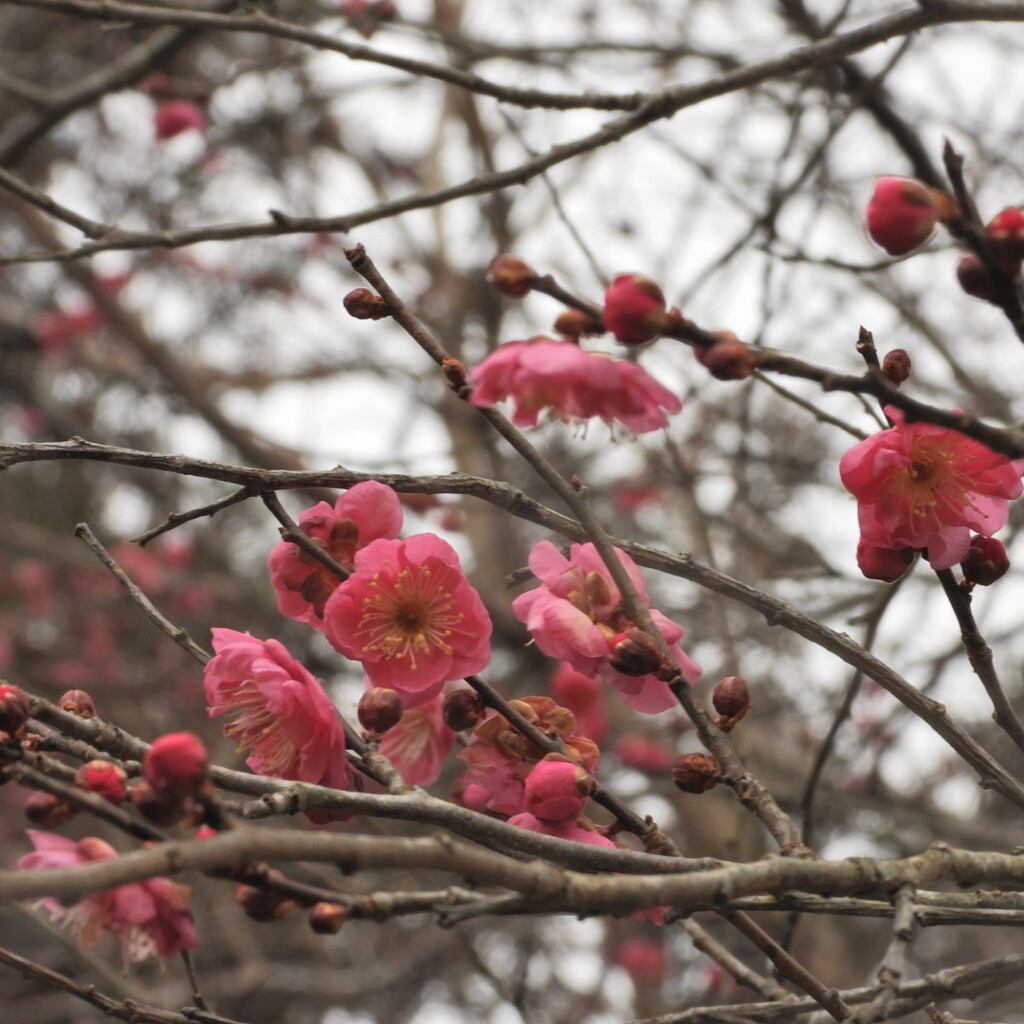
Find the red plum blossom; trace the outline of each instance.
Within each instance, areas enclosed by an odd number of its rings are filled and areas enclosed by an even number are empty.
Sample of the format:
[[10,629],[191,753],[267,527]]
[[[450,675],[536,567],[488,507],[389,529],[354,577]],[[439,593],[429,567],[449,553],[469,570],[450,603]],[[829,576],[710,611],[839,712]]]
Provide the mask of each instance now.
[[341,654],[361,662],[372,684],[398,691],[406,707],[421,705],[439,694],[446,681],[463,678],[482,670],[490,661],[491,620],[478,594],[465,577],[454,548],[434,534],[419,534],[404,540],[379,539],[356,552],[354,572],[331,596],[324,608],[324,634]]
[[399,771],[406,782],[415,785],[427,786],[435,782],[440,774],[444,760],[454,744],[455,733],[445,725],[442,714],[442,697],[439,695],[421,706],[406,709],[399,722],[388,731],[379,744],[380,753],[389,759]]
[[989,537],[1004,525],[1008,516],[1008,501],[1022,494],[1021,475],[1024,463],[1014,462],[955,430],[921,422],[908,423],[900,410],[889,405],[885,411],[894,425],[853,446],[840,461],[840,475],[844,485],[857,499],[863,550],[858,555],[862,568],[876,568],[896,572],[902,548],[925,549],[933,569],[951,568],[965,556],[970,545],[971,530]]

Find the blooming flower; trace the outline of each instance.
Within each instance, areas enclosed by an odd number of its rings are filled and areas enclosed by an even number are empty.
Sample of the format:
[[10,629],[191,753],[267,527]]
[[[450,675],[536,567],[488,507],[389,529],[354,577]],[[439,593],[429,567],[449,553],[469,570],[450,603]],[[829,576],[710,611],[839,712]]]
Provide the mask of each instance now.
[[542,411],[546,410],[551,417],[566,422],[600,418],[611,427],[616,421],[637,435],[668,426],[667,413],[678,413],[682,404],[679,398],[656,381],[637,364],[585,351],[572,342],[558,342],[539,336],[528,341],[509,342],[499,347],[470,372],[467,379],[475,386],[469,402],[477,406],[489,406],[508,397],[514,399],[512,421],[521,426],[535,426]]
[[[883,563],[884,549],[891,553],[903,548],[926,549],[930,563],[937,569],[949,568],[963,558],[970,545],[970,530],[989,537],[1007,521],[1009,500],[1022,494],[1021,474],[1024,464],[1007,459],[979,442],[953,430],[921,422],[907,423],[901,410],[891,406],[884,410],[895,425],[858,443],[844,455],[839,465],[843,485],[857,498],[860,527],[865,550],[861,564]],[[896,569],[896,554],[890,554],[889,559]]]
[[[165,878],[154,878],[138,883],[131,883],[85,897],[69,909],[54,900],[43,900],[43,905],[71,929],[77,940],[84,946],[93,946],[108,930],[116,933],[126,963],[138,962],[154,956],[168,957],[197,945],[197,939],[189,908],[190,890]],[[18,861],[18,868],[30,869],[64,868],[117,857],[117,852],[101,839],[90,837],[77,842],[50,833],[26,830],[35,850]]]
[[259,774],[345,789],[349,780],[343,727],[329,698],[315,678],[275,639],[264,641],[230,629],[213,628],[214,657],[205,667],[205,689],[211,718],[226,714],[232,718],[223,731],[237,741],[240,749],[251,751],[246,763]]
[[[403,514],[398,497],[392,489],[375,481],[366,481],[355,485],[339,497],[333,505],[321,502],[300,514],[298,524],[302,531],[346,569],[352,568],[356,551],[377,539],[397,537],[402,525]],[[279,609],[284,615],[322,629],[324,604],[341,581],[332,571],[295,544],[282,541],[275,546],[268,560]]]
[[[542,652],[568,662],[578,671],[613,685],[631,708],[648,713],[658,713],[676,704],[670,688],[654,674],[630,675],[617,670],[610,662],[620,634],[633,626],[623,610],[620,593],[592,544],[572,545],[568,559],[549,542],[541,541],[533,549],[528,563],[541,586],[514,599],[512,612],[525,623]],[[700,669],[678,646],[684,630],[652,608],[651,615],[688,683],[700,676]],[[622,551],[617,552],[643,603],[650,604],[639,571],[631,558]]]
[[609,733],[609,722],[604,703],[604,692],[599,682],[593,677],[578,671],[564,661],[551,679],[550,687],[553,697],[575,715],[579,732],[599,744]]
[[490,661],[491,620],[477,592],[463,574],[457,554],[449,544],[433,534],[419,534],[404,540],[378,539],[355,553],[355,572],[333,592],[324,609],[324,635],[341,654],[361,662],[373,685],[397,690],[407,707],[420,705],[439,694],[446,681],[462,678],[482,670]]
[[441,713],[442,697],[438,695],[426,704],[405,710],[399,722],[386,733],[379,745],[380,752],[396,766],[405,780],[411,784],[425,786],[434,783],[440,774],[444,759],[453,747],[455,735],[445,724]]

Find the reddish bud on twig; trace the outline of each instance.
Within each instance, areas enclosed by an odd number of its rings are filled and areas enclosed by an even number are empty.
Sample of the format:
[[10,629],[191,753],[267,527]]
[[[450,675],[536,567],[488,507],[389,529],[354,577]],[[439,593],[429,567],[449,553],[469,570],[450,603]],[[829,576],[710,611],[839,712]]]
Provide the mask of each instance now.
[[959,283],[964,292],[971,296],[993,304],[998,304],[998,300],[995,283],[979,257],[974,253],[967,253],[960,258],[956,267],[956,274]]
[[466,373],[465,365],[459,360],[452,357],[445,357],[442,361],[442,371],[446,379],[453,390],[458,391],[467,386]]
[[511,298],[521,298],[530,292],[537,275],[534,269],[519,257],[511,254],[502,254],[493,259],[487,271],[487,280],[500,293]]
[[717,380],[739,380],[749,378],[757,367],[757,356],[749,345],[739,341],[733,333],[728,331],[712,332],[721,340],[709,346],[695,347],[694,352],[697,359]]
[[[280,919],[301,908],[301,904],[292,898],[274,892],[245,885],[238,885],[235,895],[236,901],[250,918],[261,923]],[[284,877],[279,871],[270,871],[269,876],[280,878]]]
[[719,680],[712,691],[712,704],[722,717],[715,723],[722,729],[729,730],[739,722],[750,711],[751,704],[748,687],[744,679],[738,676],[730,676]]
[[389,688],[375,687],[365,692],[359,702],[357,709],[357,716],[362,727],[370,734],[381,735],[393,728],[401,719],[404,709],[401,698],[397,692]]
[[586,335],[596,333],[597,327],[591,315],[578,308],[567,308],[555,320],[553,326],[555,331],[568,338],[579,338]]
[[931,237],[938,219],[937,205],[932,189],[920,182],[911,178],[886,176],[876,179],[874,191],[866,209],[865,218],[867,232],[872,241],[892,256],[905,255],[920,247]]
[[895,349],[887,353],[882,362],[881,369],[884,376],[897,387],[909,378],[912,368],[912,362],[908,353],[902,349]]
[[715,787],[721,779],[721,772],[715,759],[709,755],[701,753],[693,753],[680,756],[672,769],[672,779],[676,786],[685,793],[701,794]]
[[459,688],[446,695],[442,704],[442,714],[445,725],[454,732],[466,731],[475,727],[483,718],[486,710],[483,699],[476,691],[466,688]]
[[1024,208],[1009,207],[996,214],[985,228],[985,234],[991,251],[998,259],[1009,262],[1024,260]]
[[17,738],[23,731],[24,727],[31,715],[31,711],[28,698],[20,688],[11,684],[0,683],[0,730],[8,735],[12,740]]
[[345,295],[343,299],[344,308],[354,318],[364,320],[378,320],[389,316],[391,311],[386,301],[376,293],[367,288],[357,288]]
[[24,812],[26,817],[32,824],[47,828],[53,828],[69,820],[76,814],[78,809],[72,804],[62,798],[43,791],[35,791],[29,797],[24,806]]
[[78,689],[68,690],[57,702],[60,709],[85,719],[94,719],[96,715],[96,709],[92,697],[85,691]]
[[604,299],[603,319],[605,327],[620,343],[630,345],[647,343],[659,335],[665,328],[666,305],[664,295],[658,283],[651,278],[640,274],[624,274],[616,277],[606,291]]
[[80,766],[75,776],[75,783],[85,789],[102,797],[109,802],[117,805],[123,802],[127,794],[127,775],[120,765],[101,760],[94,760]]
[[144,776],[154,791],[165,796],[184,797],[194,797],[202,795],[208,788],[209,755],[202,741],[191,732],[179,732],[158,737],[145,754],[143,760]]
[[661,667],[662,656],[655,640],[650,634],[636,627],[632,627],[608,639],[610,653],[609,666],[625,675],[639,677],[655,672]]
[[327,902],[321,902],[316,904],[310,909],[308,918],[311,929],[318,934],[336,934],[340,932],[345,923],[348,914],[346,909],[339,904]]
[[189,824],[196,820],[197,810],[193,802],[174,793],[159,793],[147,781],[143,780],[135,785],[131,791],[131,800],[133,805],[140,814],[157,826],[164,827]]
[[1002,577],[1010,569],[1010,562],[1004,545],[998,539],[976,535],[972,539],[968,551],[960,565],[966,582],[984,586],[990,585]]

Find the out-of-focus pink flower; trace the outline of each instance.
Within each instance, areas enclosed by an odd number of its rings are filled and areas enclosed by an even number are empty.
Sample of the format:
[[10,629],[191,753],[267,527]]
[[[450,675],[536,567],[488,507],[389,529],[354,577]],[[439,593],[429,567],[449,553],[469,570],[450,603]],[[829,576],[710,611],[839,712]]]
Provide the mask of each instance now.
[[434,534],[419,534],[404,540],[376,540],[355,554],[355,572],[333,592],[324,609],[324,636],[344,656],[360,661],[373,685],[397,690],[407,707],[421,705],[439,694],[446,681],[462,678],[482,670],[490,661],[491,620],[477,592],[467,581],[454,548]]
[[411,784],[427,786],[435,782],[440,774],[444,759],[453,747],[455,735],[444,723],[441,710],[442,699],[440,695],[423,705],[405,710],[399,722],[386,733],[379,745],[379,751],[397,767],[405,780]]
[[[949,568],[961,560],[970,546],[970,530],[989,537],[1007,522],[1009,500],[1022,494],[1021,473],[1024,466],[953,430],[921,422],[907,423],[901,410],[891,406],[884,410],[895,425],[858,443],[844,455],[839,465],[843,485],[857,498],[861,534],[866,546],[893,551],[902,548],[927,549],[929,561],[935,569]],[[865,556],[881,557],[866,549]]]
[[667,968],[667,956],[663,942],[641,938],[632,938],[624,941],[619,945],[614,954],[614,963],[628,971],[635,984],[659,984],[664,978]]
[[636,735],[624,737],[614,746],[614,753],[624,765],[652,775],[658,775],[669,772],[677,756],[666,747],[647,737]]
[[658,283],[648,276],[634,273],[618,275],[605,291],[603,314],[604,327],[621,343],[629,345],[642,344],[653,339],[664,329],[666,307],[664,295]]
[[[140,883],[131,883],[86,897],[68,909],[52,899],[42,901],[43,905],[69,927],[82,946],[93,946],[108,930],[116,933],[126,963],[138,962],[154,956],[169,957],[197,945],[197,938],[189,909],[190,890],[165,878],[153,878]],[[49,833],[26,830],[35,850],[19,860],[18,867],[28,870],[71,867],[95,861],[117,858],[117,852],[101,839],[90,837],[77,842]]]
[[[614,669],[609,662],[613,652],[608,643],[634,625],[622,610],[621,595],[593,545],[572,545],[568,559],[548,541],[541,541],[532,549],[529,565],[541,586],[516,598],[512,605],[513,612],[525,624],[544,653],[568,662],[578,671],[613,685],[631,708],[648,713],[657,713],[675,705],[675,699],[667,685],[653,674],[628,675]],[[687,681],[692,683],[700,674],[700,669],[678,646],[684,630],[652,608],[651,615]],[[649,603],[639,571],[629,556],[619,550],[619,556],[642,600]]]
[[567,821],[545,821],[527,812],[523,812],[508,819],[508,823],[531,831],[573,841],[604,847],[615,848],[616,844],[611,840],[590,828],[579,820]]
[[204,667],[205,689],[211,717],[231,716],[223,731],[251,753],[246,763],[259,774],[346,789],[349,782],[344,731],[333,704],[315,678],[275,639],[264,641],[228,628],[212,629],[215,657]]
[[610,729],[604,702],[604,692],[600,683],[594,678],[576,670],[568,662],[563,662],[552,678],[550,685],[551,692],[557,702],[572,711],[576,718],[578,731],[600,745]]
[[[344,567],[352,570],[356,551],[375,540],[396,538],[402,527],[403,513],[398,497],[392,489],[375,481],[366,481],[355,485],[337,499],[333,506],[323,501],[300,514],[298,521],[299,528]],[[323,628],[323,608],[327,600],[341,582],[333,572],[296,545],[282,541],[273,548],[268,561],[279,609],[284,615],[307,623],[319,630]]]
[[579,765],[569,761],[546,758],[534,765],[525,781],[523,798],[525,810],[544,821],[564,822],[578,817],[594,787],[593,781]]
[[92,305],[86,305],[75,310],[46,312],[38,316],[32,325],[34,334],[43,352],[50,356],[64,351],[72,342],[82,335],[93,332],[102,327],[105,321],[102,313]]
[[190,130],[195,130],[201,133],[206,129],[207,121],[205,114],[196,104],[188,100],[174,99],[160,104],[154,114],[154,131],[157,139],[164,141]]
[[598,417],[611,427],[618,422],[636,435],[668,426],[667,413],[677,413],[682,407],[681,400],[635,363],[585,351],[575,344],[539,337],[529,340],[503,344],[471,371],[467,378],[474,387],[470,404],[486,407],[510,397],[514,403],[512,421],[521,426],[535,426],[542,411],[563,422],[582,421]]
[[876,179],[874,191],[866,209],[865,218],[866,228],[870,238],[890,255],[898,256],[907,254],[925,243],[934,231],[937,220],[936,202],[932,190],[919,181],[904,177],[884,176]]

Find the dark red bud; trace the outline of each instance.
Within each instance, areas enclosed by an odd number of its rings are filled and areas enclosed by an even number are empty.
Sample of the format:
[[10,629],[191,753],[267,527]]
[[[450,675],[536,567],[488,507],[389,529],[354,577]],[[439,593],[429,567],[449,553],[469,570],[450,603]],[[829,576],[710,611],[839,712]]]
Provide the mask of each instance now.
[[985,234],[991,251],[998,259],[1009,261],[1020,261],[1024,256],[1024,209],[1016,207],[1009,207],[996,214],[985,228]]
[[721,772],[715,759],[709,755],[701,753],[691,753],[680,756],[672,769],[672,779],[676,786],[685,793],[701,794],[715,787],[721,779]]
[[78,689],[66,691],[57,702],[59,708],[84,719],[94,719],[96,715],[96,709],[92,697],[85,691]]
[[608,642],[610,652],[609,665],[617,671],[629,676],[642,676],[658,671],[662,662],[662,655],[653,636],[638,628],[632,627],[612,637]]
[[475,727],[483,718],[486,710],[483,699],[476,691],[466,688],[459,688],[446,695],[442,704],[442,715],[446,726],[454,732],[466,731]]
[[897,387],[909,378],[912,368],[912,362],[908,353],[902,349],[896,349],[887,353],[883,359],[881,369],[884,376]]
[[364,320],[377,320],[387,317],[391,314],[390,308],[386,301],[373,291],[366,288],[357,288],[346,294],[343,300],[344,309],[354,318]]
[[519,257],[511,254],[503,254],[494,258],[489,266],[487,273],[487,280],[493,287],[504,295],[511,298],[521,298],[530,292],[537,275],[534,269]]
[[318,934],[336,934],[341,931],[348,915],[346,909],[339,904],[327,902],[319,902],[310,909],[308,918],[311,929]]
[[758,366],[757,354],[746,344],[738,340],[731,331],[712,332],[721,339],[710,346],[693,348],[698,362],[705,366],[713,377],[720,380],[739,380],[749,378]]
[[108,761],[94,760],[80,766],[75,776],[75,783],[81,787],[104,798],[115,805],[123,802],[127,793],[127,775],[121,766]]
[[998,299],[994,282],[979,257],[974,253],[967,253],[961,257],[956,266],[956,274],[959,283],[964,292],[971,296],[993,304],[998,304]]
[[144,776],[153,790],[159,793],[181,797],[201,795],[208,787],[209,756],[202,741],[191,732],[179,732],[158,737],[146,752],[143,759]]
[[43,791],[35,791],[29,797],[25,804],[24,809],[25,816],[32,824],[47,828],[53,828],[67,821],[75,815],[78,809],[73,805],[62,798]]
[[31,710],[28,698],[19,687],[6,683],[0,683],[0,730],[8,734],[9,738],[17,738],[22,732],[31,714]]
[[[235,895],[236,901],[250,918],[259,922],[267,922],[280,919],[301,908],[301,904],[291,898],[275,892],[244,885],[238,885]],[[280,872],[270,871],[271,876],[283,877]]]
[[159,827],[190,824],[196,817],[196,808],[191,800],[174,793],[158,793],[147,781],[142,780],[131,789],[131,800],[138,813]]
[[598,328],[590,314],[578,308],[568,308],[561,313],[554,322],[554,330],[566,337],[577,338],[597,332]]
[[1004,545],[997,539],[976,535],[972,538],[969,550],[960,564],[965,581],[984,586],[990,585],[1002,577],[1010,567],[1010,562]]
[[357,709],[357,715],[361,725],[367,732],[379,735],[385,733],[399,723],[404,709],[399,693],[387,688],[376,687],[364,692]]
[[717,724],[722,728],[728,729],[738,723],[747,713],[751,707],[751,703],[747,684],[743,678],[738,676],[732,676],[721,679],[715,686],[712,693],[712,704],[722,717]]

